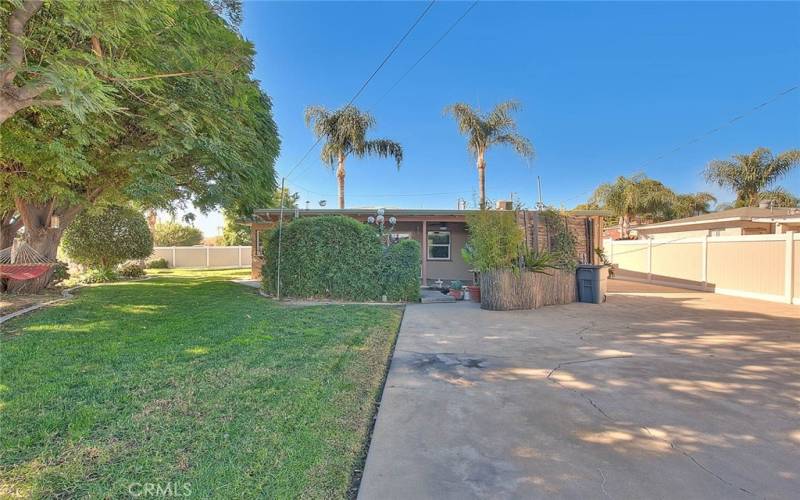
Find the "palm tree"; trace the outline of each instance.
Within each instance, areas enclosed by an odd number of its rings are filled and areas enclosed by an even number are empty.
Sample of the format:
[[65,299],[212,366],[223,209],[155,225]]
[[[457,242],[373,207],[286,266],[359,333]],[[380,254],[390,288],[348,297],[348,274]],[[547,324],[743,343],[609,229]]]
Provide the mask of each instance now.
[[792,208],[800,206],[800,198],[780,186],[767,191],[761,191],[759,194],[759,201],[772,201],[776,207],[785,207]]
[[758,148],[751,153],[734,155],[731,160],[717,160],[711,161],[705,171],[705,176],[708,181],[730,189],[736,192],[737,197],[735,205],[739,207],[746,206],[757,206],[760,199],[760,193],[770,188],[776,180],[783,176],[800,163],[800,150],[789,150],[778,155],[774,156],[768,148]]
[[485,154],[489,147],[502,144],[512,146],[518,154],[526,158],[533,158],[534,150],[531,141],[517,133],[517,126],[510,113],[520,110],[520,104],[513,100],[500,103],[490,112],[484,114],[464,103],[457,103],[446,107],[444,111],[446,115],[452,115],[457,122],[460,133],[468,137],[468,150],[476,159],[479,178],[479,185],[480,207],[485,208],[486,201],[485,192]]
[[370,155],[386,158],[390,156],[395,158],[398,170],[403,159],[403,151],[400,144],[387,139],[366,140],[366,132],[376,124],[373,116],[367,112],[363,112],[354,106],[349,105],[335,111],[331,111],[321,106],[308,106],[305,111],[305,117],[306,125],[310,127],[317,139],[326,139],[321,151],[321,160],[332,168],[336,165],[336,173],[338,184],[338,200],[340,209],[345,208],[345,163],[348,156],[353,155],[360,158]]
[[619,220],[622,238],[627,238],[629,234],[631,221],[635,218],[650,217],[668,212],[675,202],[676,196],[671,190],[658,181],[648,178],[640,173],[629,178],[621,176],[614,182],[602,184],[597,188],[589,201],[611,211]]
[[690,194],[681,194],[677,195],[672,205],[666,213],[666,218],[669,219],[691,217],[711,212],[711,203],[716,203],[717,199],[712,194],[705,192],[699,192]]

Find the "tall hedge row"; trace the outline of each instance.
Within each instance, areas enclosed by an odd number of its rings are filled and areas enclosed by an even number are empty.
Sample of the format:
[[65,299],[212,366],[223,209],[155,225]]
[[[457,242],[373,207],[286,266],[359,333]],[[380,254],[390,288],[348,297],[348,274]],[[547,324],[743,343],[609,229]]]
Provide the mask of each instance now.
[[[389,300],[417,300],[419,292],[419,244],[403,242],[384,250],[375,229],[348,217],[338,216],[323,216],[296,219],[283,226],[281,252],[281,295],[287,297],[310,298],[329,298],[359,301],[378,301],[385,294]],[[274,294],[277,290],[278,231],[274,229],[264,241],[264,262],[262,273],[263,288]]]
[[381,277],[383,285],[383,292],[389,301],[418,301],[420,297],[421,254],[419,242],[412,240],[403,240],[386,249],[381,261]]

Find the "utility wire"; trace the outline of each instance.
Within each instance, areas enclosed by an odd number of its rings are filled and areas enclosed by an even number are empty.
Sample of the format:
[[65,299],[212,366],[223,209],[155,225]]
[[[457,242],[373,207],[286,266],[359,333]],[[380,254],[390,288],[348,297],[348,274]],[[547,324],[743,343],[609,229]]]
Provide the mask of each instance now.
[[693,138],[687,142],[680,145],[640,165],[637,170],[643,169],[647,166],[668,156],[690,145],[700,141],[728,126],[732,125],[736,122],[750,115],[772,103],[778,100],[784,96],[800,88],[800,85],[795,85],[775,95],[771,98],[737,116],[733,117],[725,123],[702,134]]
[[474,7],[478,4],[479,0],[475,0],[449,27],[412,65],[401,75],[379,99],[372,105],[370,109],[374,109],[403,79],[421,63],[424,58],[436,48],[447,36],[469,13]]
[[[421,63],[423,59],[435,49],[449,34],[469,13],[474,7],[478,4],[479,0],[475,0],[443,33],[388,89],[369,109],[373,109],[407,76]],[[321,138],[310,148],[313,150],[321,140]],[[303,171],[304,172],[311,167],[307,166]],[[310,152],[309,150],[305,156],[307,156]]]
[[[699,142],[707,137],[716,133],[726,127],[734,124],[738,121],[773,103],[786,95],[800,88],[800,85],[796,85],[786,89],[767,100],[748,110],[743,113],[732,118],[725,123],[704,133],[693,138],[687,142],[680,145],[656,157],[641,164],[636,170],[638,171],[692,144]],[[564,200],[567,202],[586,196],[595,191],[593,190],[580,194]]]
[[[405,40],[437,1],[432,0],[398,41],[378,66],[362,85],[359,89],[348,102],[344,107],[351,105],[361,94],[376,75],[385,65]],[[301,158],[284,177],[286,178],[290,177],[296,168],[301,165],[313,150],[318,146],[322,139],[320,136],[315,142],[306,152]]]

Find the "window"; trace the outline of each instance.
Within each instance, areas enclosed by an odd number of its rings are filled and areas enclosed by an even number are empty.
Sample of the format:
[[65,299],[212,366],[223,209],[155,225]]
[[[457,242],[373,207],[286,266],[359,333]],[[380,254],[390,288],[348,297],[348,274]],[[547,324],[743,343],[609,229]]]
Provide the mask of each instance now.
[[450,260],[450,247],[451,240],[449,231],[429,231],[427,235],[427,244],[428,260]]
[[256,230],[255,233],[256,238],[255,239],[256,248],[255,251],[256,256],[263,256],[262,246],[261,235],[262,230]]

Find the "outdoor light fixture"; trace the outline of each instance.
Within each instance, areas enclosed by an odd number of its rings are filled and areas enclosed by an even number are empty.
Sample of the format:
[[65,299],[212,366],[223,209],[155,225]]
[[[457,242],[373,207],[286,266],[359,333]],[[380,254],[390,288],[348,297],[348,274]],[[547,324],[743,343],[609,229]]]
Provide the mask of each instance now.
[[[388,221],[385,215],[385,210],[382,208],[377,208],[375,216],[371,215],[367,217],[367,223],[371,225],[375,224],[378,229],[380,237],[387,247],[392,242],[391,233],[397,222],[396,217],[392,216],[388,217]],[[388,222],[388,231],[387,229],[386,222]]]

